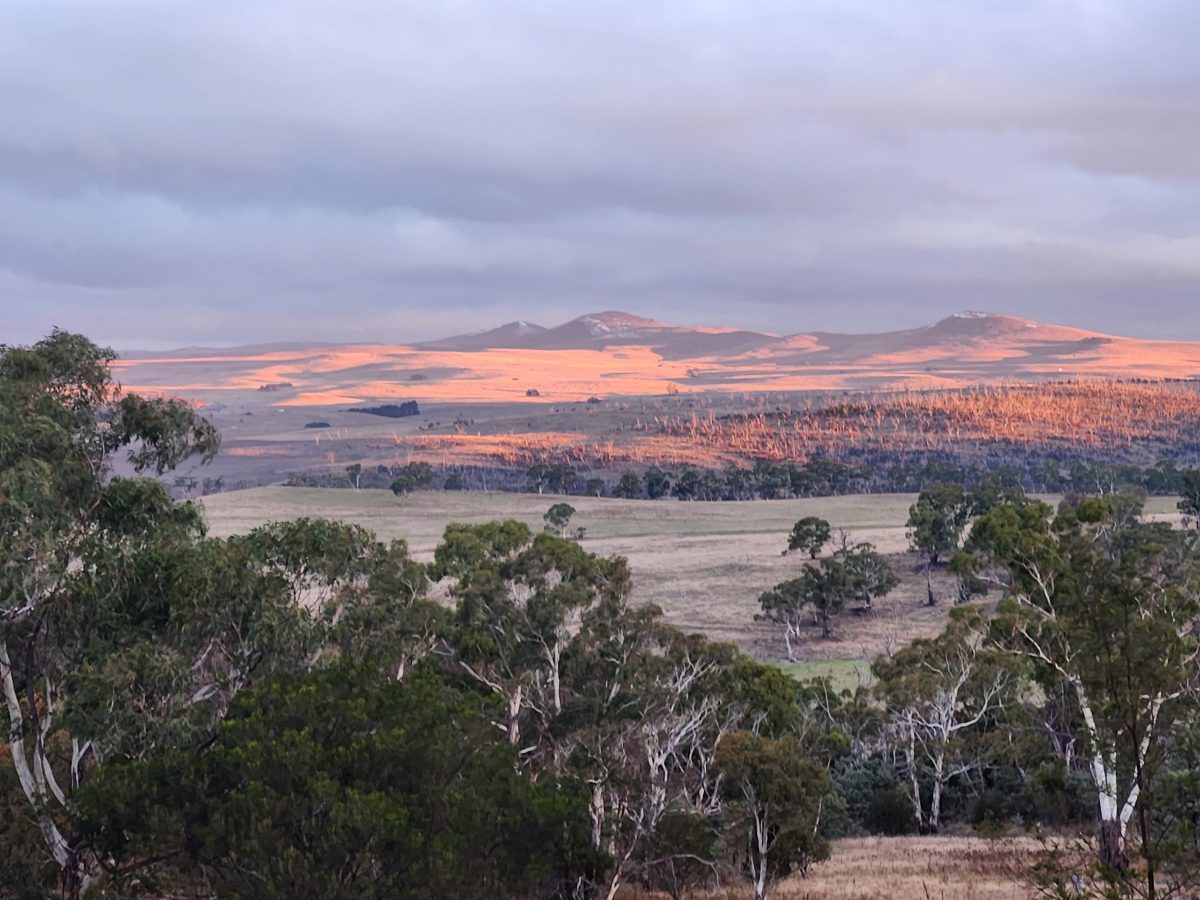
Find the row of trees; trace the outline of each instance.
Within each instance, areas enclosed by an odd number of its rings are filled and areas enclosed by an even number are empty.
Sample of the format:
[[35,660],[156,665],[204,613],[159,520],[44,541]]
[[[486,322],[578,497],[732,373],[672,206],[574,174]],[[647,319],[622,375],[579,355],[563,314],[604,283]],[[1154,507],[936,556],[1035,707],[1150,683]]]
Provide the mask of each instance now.
[[[526,467],[437,465],[422,460],[399,465],[353,463],[338,471],[290,475],[289,482],[301,486],[391,489],[401,496],[414,490],[500,490],[632,499],[667,499],[719,501],[816,497],[862,493],[917,492],[936,484],[959,484],[972,491],[989,479],[998,478],[1032,493],[1113,494],[1134,489],[1152,495],[1176,495],[1188,491],[1187,471],[1168,459],[1148,467],[1111,461],[1055,458],[1030,454],[1016,458],[1001,456],[970,462],[951,455],[912,452],[842,460],[815,456],[801,464],[759,460],[749,467],[731,464],[717,470],[684,465],[676,470],[653,465],[641,470],[627,469],[615,478],[610,470],[596,467],[580,469],[568,462],[538,462]],[[195,493],[200,482],[193,476],[174,479],[179,493],[185,497]],[[217,479],[204,479],[204,494],[224,488]]]
[[[991,616],[972,604],[955,606],[943,634],[916,642],[873,664],[874,684],[828,707],[838,729],[850,742],[850,753],[834,767],[838,792],[858,823],[874,829],[936,831],[945,824],[949,796],[953,818],[965,817],[982,826],[1016,819],[1056,826],[1090,816],[1095,824],[1092,862],[1061,843],[1034,874],[1045,889],[1103,896],[1186,896],[1200,887],[1200,743],[1200,532],[1143,520],[1137,497],[1069,497],[1057,508],[1019,496],[975,500],[947,490],[970,529],[955,557],[963,576],[996,588],[1002,597]],[[848,597],[844,580],[850,557],[845,543],[831,555],[761,597],[762,617],[794,632],[802,617],[827,616],[828,595]],[[1195,497],[1184,497],[1179,506],[1194,522],[1198,509]]]

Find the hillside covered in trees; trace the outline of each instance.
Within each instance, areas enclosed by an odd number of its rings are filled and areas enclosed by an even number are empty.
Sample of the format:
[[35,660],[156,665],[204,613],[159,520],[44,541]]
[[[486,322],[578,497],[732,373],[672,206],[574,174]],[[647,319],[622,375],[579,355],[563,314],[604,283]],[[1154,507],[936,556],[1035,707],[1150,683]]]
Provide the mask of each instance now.
[[539,535],[514,520],[448,527],[431,563],[416,562],[403,541],[384,543],[360,527],[315,519],[273,523],[231,538],[209,538],[197,505],[173,500],[160,479],[112,473],[118,456],[135,472],[162,475],[186,459],[211,457],[220,443],[215,428],[182,402],[119,393],[109,375],[110,354],[79,336],[57,332],[35,346],[0,349],[0,673],[8,728],[0,756],[0,848],[6,863],[0,896],[439,897],[613,898],[630,885],[673,896],[736,885],[763,899],[786,877],[805,875],[842,835],[1031,828],[1057,836],[1028,878],[1053,895],[1185,897],[1200,879],[1200,631],[1200,547],[1196,530],[1145,522],[1127,495],[1073,496],[1056,509],[1008,490],[964,516],[956,558],[963,574],[1003,594],[994,616],[967,602],[955,607],[945,632],[877,660],[873,686],[839,694],[824,682],[800,683],[730,647],[665,625],[657,608],[631,605],[626,561],[592,554],[564,534],[563,511]]

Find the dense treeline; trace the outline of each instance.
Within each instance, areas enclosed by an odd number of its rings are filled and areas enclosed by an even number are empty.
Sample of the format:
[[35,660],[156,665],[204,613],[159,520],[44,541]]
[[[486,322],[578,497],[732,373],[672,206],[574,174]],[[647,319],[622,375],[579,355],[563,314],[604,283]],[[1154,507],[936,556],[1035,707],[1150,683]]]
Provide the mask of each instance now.
[[313,519],[271,524],[226,540],[208,537],[197,506],[174,502],[159,480],[111,476],[113,454],[126,451],[135,470],[161,474],[191,455],[212,456],[219,436],[185,404],[118,394],[109,378],[111,355],[79,337],[57,332],[35,347],[0,349],[0,674],[9,729],[0,784],[3,896],[432,897],[611,898],[633,883],[674,896],[742,881],[761,899],[780,879],[821,862],[832,838],[852,832],[932,832],[967,821],[982,829],[1090,824],[1090,855],[1048,854],[1036,878],[1103,896],[1191,891],[1197,871],[1199,558],[1195,533],[1141,522],[1135,502],[1074,497],[1056,511],[1011,492],[977,515],[961,551],[970,575],[1004,593],[994,617],[969,603],[955,608],[946,631],[876,662],[874,687],[838,695],[825,683],[802,684],[730,647],[665,625],[657,608],[632,606],[625,560],[588,554],[578,543],[510,521],[449,526],[429,565],[412,560],[402,540],[384,544],[360,527]]
[[405,492],[416,489],[482,489],[637,499],[667,499],[721,501],[818,497],[866,493],[915,493],[937,483],[959,483],[970,491],[989,480],[999,479],[1031,493],[1070,493],[1109,494],[1131,490],[1159,496],[1178,495],[1184,488],[1184,469],[1166,458],[1149,467],[1108,461],[1030,456],[1016,460],[965,463],[950,455],[918,455],[906,459],[853,464],[818,456],[800,464],[759,460],[749,467],[733,465],[720,469],[651,466],[640,470],[627,470],[615,477],[612,473],[577,469],[566,463],[538,463],[522,469],[486,469],[439,466],[419,461],[400,466],[350,466],[345,472],[291,476],[289,483],[297,486],[395,488],[398,478]]

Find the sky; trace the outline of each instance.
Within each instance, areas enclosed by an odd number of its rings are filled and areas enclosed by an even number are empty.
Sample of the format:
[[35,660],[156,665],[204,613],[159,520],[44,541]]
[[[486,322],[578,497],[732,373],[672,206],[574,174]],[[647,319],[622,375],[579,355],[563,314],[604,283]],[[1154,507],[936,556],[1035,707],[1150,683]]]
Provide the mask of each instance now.
[[294,340],[403,342],[471,331],[518,319],[553,325],[589,311],[620,309],[676,323],[729,325],[784,333],[817,330],[860,332],[919,326],[960,310],[981,309],[1137,336],[1200,338],[1200,7],[1192,0],[728,0],[437,0],[241,0],[235,3],[147,0],[5,0],[0,22],[0,342],[30,342],[58,325],[123,349]]

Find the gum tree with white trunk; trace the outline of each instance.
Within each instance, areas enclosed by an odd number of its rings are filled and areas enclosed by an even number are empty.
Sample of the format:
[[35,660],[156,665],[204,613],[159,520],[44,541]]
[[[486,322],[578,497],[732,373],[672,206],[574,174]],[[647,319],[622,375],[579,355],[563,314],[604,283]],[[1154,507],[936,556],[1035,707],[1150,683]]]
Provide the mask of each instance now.
[[1118,513],[1110,498],[1065,504],[1056,514],[1044,504],[998,506],[975,524],[968,545],[984,564],[998,567],[1007,591],[992,629],[997,642],[1032,661],[1041,680],[1048,687],[1064,686],[1076,705],[1076,729],[1096,794],[1098,861],[1105,876],[1119,880],[1138,879],[1144,894],[1158,897],[1163,870],[1152,835],[1154,789],[1173,727],[1197,700],[1200,648],[1197,623],[1200,612],[1200,561],[1194,535]]

